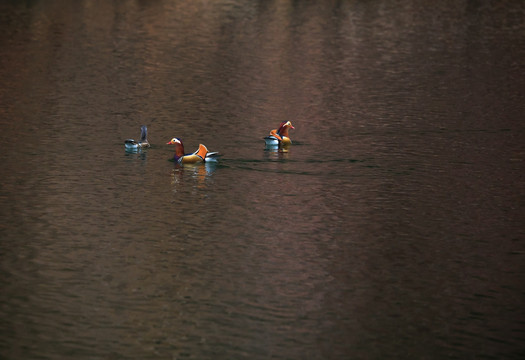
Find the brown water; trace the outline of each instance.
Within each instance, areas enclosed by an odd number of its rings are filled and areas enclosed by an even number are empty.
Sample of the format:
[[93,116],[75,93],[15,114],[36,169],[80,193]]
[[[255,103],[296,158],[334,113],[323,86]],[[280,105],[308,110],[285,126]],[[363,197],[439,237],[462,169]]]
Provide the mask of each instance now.
[[[0,135],[2,172],[0,194],[0,359],[522,359],[525,355],[524,163],[525,155],[525,3],[480,1],[299,1],[93,1],[1,1],[0,6]],[[175,136],[182,137],[188,153],[202,143],[223,155],[218,165],[177,167],[172,161],[173,148],[164,144]],[[288,153],[265,152],[262,137],[284,120],[291,120],[297,129],[290,133],[294,143]],[[148,126],[151,149],[135,154],[124,152],[123,140],[138,137],[141,123]]]

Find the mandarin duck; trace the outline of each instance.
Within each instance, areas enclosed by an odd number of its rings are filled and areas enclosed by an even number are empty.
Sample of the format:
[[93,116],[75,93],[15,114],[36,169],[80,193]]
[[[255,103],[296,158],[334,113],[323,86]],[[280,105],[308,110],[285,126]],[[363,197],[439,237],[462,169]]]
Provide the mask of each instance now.
[[210,162],[217,161],[219,156],[219,152],[209,152],[205,145],[199,143],[199,149],[193,153],[189,154],[184,154],[184,147],[181,139],[177,138],[172,138],[167,144],[171,145],[175,145],[175,150],[174,161],[180,164],[191,164],[205,162]]
[[141,127],[141,136],[139,141],[137,142],[136,140],[132,139],[126,139],[124,143],[125,143],[125,149],[128,150],[137,150],[141,148],[145,148],[150,147],[150,145],[147,139],[147,128],[144,124]]
[[281,123],[279,129],[274,129],[270,131],[270,135],[265,137],[264,139],[267,146],[273,146],[286,147],[292,144],[292,142],[289,136],[288,131],[290,129],[295,129],[290,121],[286,121]]

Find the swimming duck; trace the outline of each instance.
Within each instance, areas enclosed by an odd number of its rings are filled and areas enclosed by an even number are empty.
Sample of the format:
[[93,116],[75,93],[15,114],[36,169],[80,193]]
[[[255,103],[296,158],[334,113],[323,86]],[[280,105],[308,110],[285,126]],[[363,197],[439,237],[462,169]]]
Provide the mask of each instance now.
[[189,164],[203,162],[207,162],[218,161],[219,152],[209,152],[205,145],[199,143],[199,149],[191,154],[184,154],[184,147],[182,142],[180,138],[173,138],[166,144],[175,145],[175,152],[174,161],[180,164]]
[[286,147],[292,144],[292,142],[289,136],[288,131],[290,129],[295,129],[290,121],[286,121],[281,123],[279,128],[270,131],[270,135],[265,137],[264,139],[267,146],[273,146]]
[[138,142],[133,139],[126,139],[125,142],[125,149],[128,150],[137,150],[141,148],[145,148],[150,147],[150,145],[147,139],[147,128],[144,124],[141,127],[141,134],[140,141],[138,141]]

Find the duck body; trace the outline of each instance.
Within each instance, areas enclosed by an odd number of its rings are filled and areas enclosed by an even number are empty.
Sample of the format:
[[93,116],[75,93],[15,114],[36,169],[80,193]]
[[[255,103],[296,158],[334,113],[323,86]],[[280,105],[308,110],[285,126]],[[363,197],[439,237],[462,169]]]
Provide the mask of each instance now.
[[141,136],[139,141],[137,141],[133,139],[126,139],[124,143],[125,145],[125,149],[134,151],[142,148],[146,148],[150,147],[150,144],[147,139],[147,128],[144,124],[141,127]]
[[272,135],[269,135],[264,138],[266,146],[275,147],[279,146],[279,139]]
[[289,136],[289,129],[295,129],[290,121],[280,123],[280,128],[271,130],[269,135],[264,138],[267,147],[289,147],[292,143],[291,139]]
[[205,145],[199,143],[199,149],[193,153],[187,154],[184,153],[184,146],[180,138],[173,138],[166,144],[175,145],[175,149],[174,162],[181,164],[192,164],[208,162],[217,162],[219,156],[218,152],[209,152]]
[[283,136],[282,136],[280,140],[276,137],[272,135],[268,136],[264,138],[266,146],[272,146],[276,147],[281,146],[285,147],[291,145],[292,143],[291,139],[289,137]]

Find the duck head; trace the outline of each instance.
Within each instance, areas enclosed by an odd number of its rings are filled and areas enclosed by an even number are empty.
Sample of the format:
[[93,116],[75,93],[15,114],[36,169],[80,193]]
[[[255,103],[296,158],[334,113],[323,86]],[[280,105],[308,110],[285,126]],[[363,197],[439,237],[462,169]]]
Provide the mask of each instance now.
[[172,144],[182,144],[182,143],[180,138],[173,138],[168,142],[166,144],[174,145]]
[[172,138],[167,144],[171,145],[175,145],[175,160],[177,160],[183,156],[184,156],[184,147],[182,142],[181,139],[177,138]]
[[281,123],[277,133],[282,137],[285,136],[285,137],[289,137],[288,130],[291,129],[295,129],[291,122],[290,121],[286,121]]

